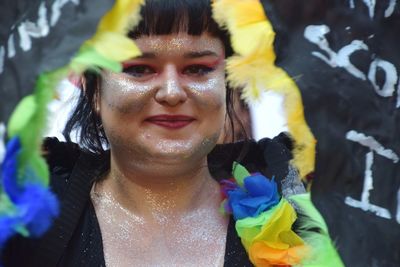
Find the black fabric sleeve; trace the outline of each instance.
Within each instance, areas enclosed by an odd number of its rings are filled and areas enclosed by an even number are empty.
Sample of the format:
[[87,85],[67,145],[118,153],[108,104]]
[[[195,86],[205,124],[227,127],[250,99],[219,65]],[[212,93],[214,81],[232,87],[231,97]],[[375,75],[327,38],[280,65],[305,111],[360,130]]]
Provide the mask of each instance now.
[[272,139],[266,138],[262,139],[257,142],[253,140],[249,140],[231,144],[217,145],[211,153],[209,154],[208,161],[210,172],[216,180],[231,178],[232,166],[233,161],[236,161],[243,165],[251,172],[260,172],[269,178],[274,177],[276,182],[280,185],[280,181],[286,177],[288,170],[288,166],[289,162],[292,158],[291,150],[292,148],[292,142],[289,136],[285,132]]
[[[57,195],[61,201],[61,218],[57,218],[54,225],[45,236],[40,239],[32,239],[16,236],[7,243],[3,251],[2,257],[4,266],[56,266],[47,264],[46,258],[57,259],[58,256],[52,258],[53,254],[62,254],[65,247],[71,237],[66,235],[73,235],[84,208],[88,202],[90,188],[94,180],[100,176],[107,159],[82,152],[77,145],[69,143],[63,143],[54,138],[46,139],[43,146],[51,173],[51,188]],[[263,139],[258,142],[252,141],[241,142],[233,144],[219,145],[209,154],[208,161],[211,174],[217,179],[231,178],[232,161],[237,161],[244,165],[251,172],[259,171],[270,178],[274,177],[277,182],[286,177],[288,162],[291,158],[290,149],[291,143],[289,138],[284,134],[272,139]],[[248,258],[236,234],[234,223],[230,222],[227,239],[226,258],[227,262],[236,262],[240,259],[247,263]],[[95,250],[101,252],[101,247]]]
[[50,187],[52,191],[56,193],[59,198],[63,197],[65,192],[68,187],[69,182],[69,178],[76,163],[78,159],[81,154],[81,150],[77,144],[73,143],[60,142],[57,138],[45,138],[43,145],[43,152],[47,162],[51,176],[50,183]]

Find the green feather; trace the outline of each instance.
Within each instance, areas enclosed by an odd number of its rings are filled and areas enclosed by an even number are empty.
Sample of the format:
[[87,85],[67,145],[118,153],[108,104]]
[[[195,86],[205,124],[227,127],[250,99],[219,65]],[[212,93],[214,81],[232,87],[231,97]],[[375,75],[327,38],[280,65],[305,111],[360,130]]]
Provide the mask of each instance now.
[[[52,99],[55,93],[55,89],[57,85],[62,78],[67,76],[67,69],[63,68],[47,73],[41,74],[38,78],[35,87],[34,94],[24,98],[14,111],[10,119],[8,127],[10,137],[19,136],[21,144],[21,151],[18,158],[18,173],[19,183],[23,183],[27,181],[39,180],[44,185],[48,185],[49,179],[49,172],[45,161],[41,156],[41,147],[43,134],[47,121],[47,105]],[[29,171],[33,171],[33,175],[29,175]]]
[[[299,222],[299,227],[295,230],[312,249],[310,256],[304,259],[299,266],[306,267],[345,267],[338,253],[335,248],[334,244],[330,237],[328,228],[323,218],[311,201],[310,194],[306,193],[307,194],[299,194],[290,196],[289,199],[293,201],[299,209],[297,213],[303,215]],[[314,230],[319,228],[319,231]]]
[[250,176],[250,174],[245,167],[240,164],[237,162],[233,162],[233,167],[232,172],[235,179],[239,186],[243,186],[244,183],[244,179],[249,176]]
[[[31,179],[37,181],[46,186],[48,185],[49,179],[48,180],[49,174],[48,165],[41,155],[36,151],[34,151],[31,155],[28,162],[28,169],[33,171],[35,175],[34,177],[31,177]],[[27,175],[29,175],[29,172],[27,172]]]
[[122,67],[120,63],[116,61],[107,58],[103,56],[99,53],[92,47],[88,46],[83,46],[78,53],[74,58],[71,63],[71,67],[74,71],[78,73],[86,69],[93,69],[99,71],[100,68],[107,69],[114,72],[122,72]]
[[5,194],[4,191],[2,192],[0,192],[0,215],[4,215],[4,214],[8,215],[13,213],[14,211],[15,213],[15,208],[13,204],[9,198],[8,195]]
[[22,131],[23,128],[27,125],[34,115],[35,112],[37,107],[34,95],[30,95],[25,97],[18,103],[18,104],[15,109],[10,118],[8,126],[8,133],[10,137],[14,137],[15,136]]

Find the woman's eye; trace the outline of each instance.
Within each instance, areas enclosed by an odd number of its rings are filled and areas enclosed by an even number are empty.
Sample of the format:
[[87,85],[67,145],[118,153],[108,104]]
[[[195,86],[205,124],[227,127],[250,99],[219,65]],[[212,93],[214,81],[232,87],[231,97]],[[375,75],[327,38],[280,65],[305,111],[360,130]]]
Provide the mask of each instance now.
[[214,69],[214,68],[203,65],[193,65],[186,67],[183,72],[184,74],[196,76],[203,76],[215,70]]
[[132,76],[137,77],[141,77],[155,73],[155,70],[149,66],[145,65],[131,65],[133,66],[128,66],[123,69],[123,72]]

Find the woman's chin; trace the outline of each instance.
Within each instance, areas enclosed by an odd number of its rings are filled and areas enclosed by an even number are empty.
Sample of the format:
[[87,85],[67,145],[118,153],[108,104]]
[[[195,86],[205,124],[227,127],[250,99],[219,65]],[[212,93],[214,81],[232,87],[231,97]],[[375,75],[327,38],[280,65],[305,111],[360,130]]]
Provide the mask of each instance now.
[[[193,135],[191,139],[162,139],[155,142],[157,143],[151,143],[147,144],[147,148],[150,156],[156,161],[160,160],[161,162],[166,164],[171,163],[182,163],[188,160],[198,160],[207,156],[207,155],[214,147],[218,138],[214,136],[210,138],[195,138],[200,136]],[[146,146],[146,144],[143,143],[143,146]]]
[[151,150],[151,153],[154,159],[160,158],[159,159],[171,161],[177,161],[177,162],[195,157],[196,158],[200,157],[204,157],[205,155],[201,148],[201,141],[189,140],[159,140]]
[[142,135],[137,138],[131,139],[118,137],[112,135],[109,139],[111,145],[111,149],[114,159],[125,165],[147,164],[154,165],[174,165],[179,164],[183,169],[185,164],[193,165],[197,163],[202,164],[207,155],[215,146],[219,136],[220,132],[209,133],[211,134],[204,134],[194,133],[190,136],[170,138],[160,138],[159,136],[150,138],[146,135]]

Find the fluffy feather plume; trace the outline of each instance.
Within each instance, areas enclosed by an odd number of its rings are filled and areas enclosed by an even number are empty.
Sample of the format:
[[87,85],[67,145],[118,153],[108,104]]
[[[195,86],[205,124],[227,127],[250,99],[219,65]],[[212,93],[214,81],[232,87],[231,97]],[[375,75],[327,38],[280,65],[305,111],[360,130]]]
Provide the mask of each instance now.
[[139,12],[140,14],[140,6],[144,4],[144,0],[117,0],[112,8],[101,20],[99,24],[98,31],[101,32],[111,32],[123,34],[125,35],[131,28],[138,24],[141,18]]
[[32,179],[21,184],[18,183],[17,174],[18,157],[21,152],[21,145],[19,137],[14,137],[8,143],[5,157],[1,167],[1,181],[2,187],[5,193],[0,194],[0,198],[2,202],[0,206],[0,248],[3,246],[7,239],[11,237],[16,231],[26,236],[31,235],[36,237],[42,235],[48,228],[51,224],[52,220],[59,214],[59,205],[56,198],[49,188],[38,182],[34,179],[35,173],[31,172],[30,168],[26,168],[23,177]]
[[315,146],[316,142],[305,120],[301,96],[300,92],[296,85],[284,70],[275,66],[275,56],[273,45],[275,34],[259,0],[217,0],[213,2],[213,15],[215,20],[223,27],[229,30],[231,34],[231,42],[236,55],[227,60],[228,81],[233,88],[243,88],[242,96],[247,101],[251,101],[257,99],[263,91],[271,90],[283,95],[284,99],[285,111],[289,130],[295,142],[294,154],[293,164],[298,168],[301,177],[305,178],[306,175],[314,170],[315,156]]
[[141,52],[135,44],[133,40],[126,36],[128,30],[139,22],[140,18],[139,14],[140,10],[140,6],[144,3],[144,0],[117,0],[113,7],[100,21],[96,34],[90,39],[85,42],[78,53],[72,61],[70,66],[76,73],[80,73],[87,69],[92,69],[105,68],[115,72],[120,72],[122,69],[121,62],[141,54]]
[[[262,50],[264,51],[267,46],[272,46],[275,34],[270,23],[267,22],[266,17],[263,11],[261,4],[258,0],[244,0],[240,1],[236,0],[219,0],[213,2],[213,17],[220,25],[228,30],[231,34],[231,44],[236,53],[243,55],[253,54],[257,50]],[[266,43],[261,40],[266,38],[269,42]],[[261,43],[264,47],[259,47]],[[262,35],[258,34],[261,32],[263,33]]]
[[327,267],[344,267],[344,265],[336,250],[334,245],[330,237],[328,228],[323,218],[313,204],[310,197],[310,193],[306,194],[291,195],[290,200],[294,201],[299,210],[298,209],[298,214],[302,214],[297,232],[308,245],[312,248],[311,255],[303,260],[299,266],[304,267],[318,267],[322,266]]
[[54,96],[54,90],[60,79],[68,73],[65,68],[40,75],[37,81],[34,94],[26,97],[20,102],[14,111],[9,121],[8,128],[9,137],[12,138],[18,136],[20,140],[22,148],[18,158],[18,178],[20,185],[33,178],[20,175],[26,173],[27,168],[34,172],[35,182],[40,182],[43,186],[47,186],[49,181],[49,175],[47,166],[44,160],[41,156],[41,142],[47,119],[47,105]]

